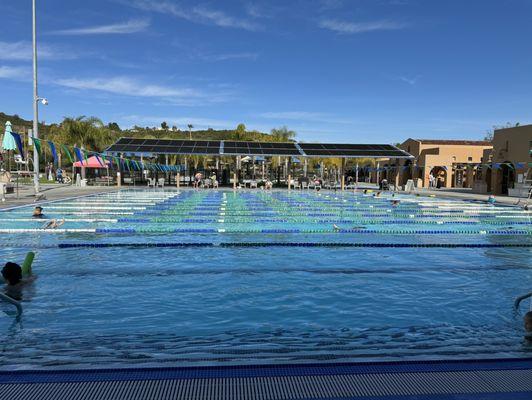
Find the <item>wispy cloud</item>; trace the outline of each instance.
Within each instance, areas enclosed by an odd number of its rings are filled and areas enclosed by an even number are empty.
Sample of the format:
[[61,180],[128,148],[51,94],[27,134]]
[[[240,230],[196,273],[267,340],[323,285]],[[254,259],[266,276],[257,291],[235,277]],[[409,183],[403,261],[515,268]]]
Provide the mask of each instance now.
[[399,80],[410,85],[416,85],[420,77],[420,76],[411,77],[401,76],[397,78]]
[[142,97],[197,97],[201,94],[192,89],[186,88],[176,88],[167,86],[148,84],[144,84],[131,78],[125,77],[115,77],[110,79],[100,78],[75,78],[59,79],[54,82],[58,85],[74,89],[83,90],[91,90],[102,91],[120,95]]
[[[32,43],[28,41],[6,42],[0,40],[0,60],[27,61],[32,60]],[[39,59],[50,59],[61,60],[78,58],[78,56],[75,52],[63,50],[48,45],[44,43],[45,44],[39,44],[38,53]]]
[[125,3],[142,10],[161,13],[187,20],[191,22],[217,26],[227,28],[237,28],[251,31],[255,31],[261,29],[260,25],[252,21],[242,18],[232,16],[222,11],[210,8],[206,6],[202,5],[195,6],[191,8],[186,8],[170,1],[138,0],[132,0]]
[[250,17],[255,18],[273,18],[281,11],[281,7],[276,7],[262,3],[252,2],[247,2],[244,7],[246,12]]
[[197,52],[199,53],[192,54],[190,58],[198,59],[203,61],[212,62],[224,61],[239,60],[247,60],[254,61],[258,59],[259,55],[258,53],[247,52],[237,53],[218,53],[220,54],[212,53],[207,53]]
[[53,83],[66,88],[83,91],[92,91],[112,94],[115,95],[142,98],[151,98],[155,100],[161,100],[163,104],[173,104],[177,105],[190,106],[194,105],[198,106],[208,104],[224,102],[231,98],[231,93],[222,91],[218,89],[211,89],[203,90],[186,87],[179,87],[145,83],[140,80],[125,76],[107,78],[67,78],[54,80]]
[[407,24],[400,22],[387,20],[383,20],[366,22],[358,22],[342,21],[334,19],[324,19],[319,22],[319,27],[326,29],[342,34],[354,34],[378,31],[393,30],[397,30],[405,28]]
[[31,76],[31,72],[29,68],[22,67],[4,66],[0,66],[0,78],[8,79],[23,80],[29,79]]
[[77,28],[53,31],[52,34],[61,35],[94,35],[117,34],[131,34],[145,31],[150,25],[150,21],[147,19],[133,19],[125,22],[113,24],[94,26],[81,28]]

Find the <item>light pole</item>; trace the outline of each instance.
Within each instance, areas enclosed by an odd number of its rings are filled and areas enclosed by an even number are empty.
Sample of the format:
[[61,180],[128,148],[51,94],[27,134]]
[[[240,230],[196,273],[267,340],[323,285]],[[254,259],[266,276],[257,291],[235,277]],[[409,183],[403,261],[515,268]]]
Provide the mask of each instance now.
[[[38,102],[39,100],[37,86],[37,54],[36,31],[36,0],[32,0],[32,19],[33,35],[32,33],[33,41],[33,115],[34,113],[33,122],[33,137],[38,139]],[[35,195],[39,194],[39,157],[38,152],[34,150],[34,183]]]

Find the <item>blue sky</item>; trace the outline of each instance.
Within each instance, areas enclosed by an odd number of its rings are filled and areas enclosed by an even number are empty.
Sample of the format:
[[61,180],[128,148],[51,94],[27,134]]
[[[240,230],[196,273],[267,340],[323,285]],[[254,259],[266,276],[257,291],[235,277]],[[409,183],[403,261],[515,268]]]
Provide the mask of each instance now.
[[[409,137],[481,139],[493,125],[532,122],[532,0],[330,0],[266,1],[229,0],[219,1],[132,0],[38,0],[40,68],[40,95],[49,98],[50,105],[41,108],[41,120],[59,122],[63,116],[93,115],[126,127],[134,125],[155,126],[164,120],[183,129],[189,122],[200,128],[232,128],[243,121],[249,129],[267,131],[282,124],[297,131],[299,140],[337,142],[399,142]],[[0,110],[31,119],[31,2],[0,0]]]

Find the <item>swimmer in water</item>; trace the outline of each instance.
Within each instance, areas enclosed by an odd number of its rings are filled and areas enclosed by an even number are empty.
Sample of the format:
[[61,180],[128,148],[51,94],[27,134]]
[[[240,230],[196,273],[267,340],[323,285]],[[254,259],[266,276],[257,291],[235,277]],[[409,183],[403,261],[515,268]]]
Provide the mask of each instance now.
[[37,206],[36,208],[35,206],[32,216],[32,218],[41,219],[45,217],[43,213],[43,208],[39,206]]
[[391,205],[394,207],[398,206],[400,202],[399,200],[392,200]]
[[58,221],[57,219],[53,219],[49,221],[46,222],[42,227],[42,229],[56,229],[63,225],[65,223],[65,219],[63,218],[62,220]]
[[373,197],[380,197],[381,196],[381,192],[380,191],[376,193],[375,193]]
[[22,288],[27,284],[33,281],[35,277],[32,274],[32,270],[31,265],[35,254],[31,251],[26,257],[22,267],[18,264],[13,262],[7,262],[1,271],[1,274],[6,284],[5,290],[5,294],[16,300],[21,300],[22,296]]

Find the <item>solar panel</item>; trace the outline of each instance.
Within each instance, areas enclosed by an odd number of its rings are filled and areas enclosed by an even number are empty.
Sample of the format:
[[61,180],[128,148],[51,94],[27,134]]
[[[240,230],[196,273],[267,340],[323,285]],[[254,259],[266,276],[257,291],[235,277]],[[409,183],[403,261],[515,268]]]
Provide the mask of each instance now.
[[364,157],[379,158],[387,157],[396,158],[401,158],[410,157],[409,154],[391,145],[383,144],[343,144],[329,143],[325,144],[313,143],[299,143],[299,145],[306,155],[310,156],[327,157],[353,157],[366,158]]
[[293,155],[300,156],[301,154],[294,143],[290,142],[288,143],[266,142],[248,142],[228,141],[224,141],[224,154],[233,155]]
[[384,144],[354,144],[320,143],[266,142],[223,141],[223,146],[221,141],[207,140],[160,139],[121,138],[108,148],[106,152],[115,153],[143,153],[166,154],[228,155],[293,156],[363,158],[413,158],[410,154],[392,145]]

